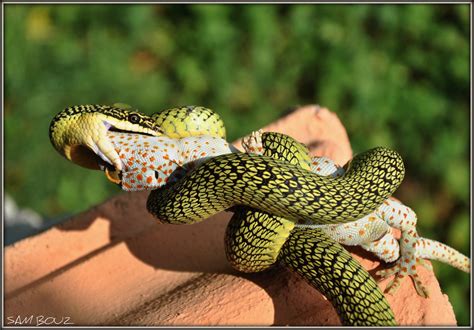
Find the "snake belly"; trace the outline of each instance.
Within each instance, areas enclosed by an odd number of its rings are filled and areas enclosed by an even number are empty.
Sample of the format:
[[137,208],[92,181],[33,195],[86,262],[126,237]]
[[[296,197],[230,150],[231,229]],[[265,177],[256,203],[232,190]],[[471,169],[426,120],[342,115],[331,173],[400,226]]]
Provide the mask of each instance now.
[[[248,272],[256,272],[265,270],[278,263],[282,264],[298,274],[306,281],[330,300],[338,315],[343,325],[362,326],[381,326],[396,325],[394,314],[376,282],[364,268],[338,243],[325,234],[323,230],[315,228],[296,228],[294,222],[261,211],[246,207],[236,207],[227,228],[225,237],[226,255],[231,265],[239,271]],[[304,167],[308,167],[309,153],[306,147],[288,136],[274,133],[263,133],[262,140],[265,155],[275,158],[284,159],[293,164],[300,164]]]

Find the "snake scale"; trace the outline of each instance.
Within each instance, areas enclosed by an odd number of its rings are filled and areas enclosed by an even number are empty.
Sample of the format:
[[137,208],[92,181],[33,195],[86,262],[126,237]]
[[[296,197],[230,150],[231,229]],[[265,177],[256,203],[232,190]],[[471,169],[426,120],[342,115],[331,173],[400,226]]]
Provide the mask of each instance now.
[[[290,138],[275,134],[265,144],[265,154],[261,156],[235,152],[209,157],[181,179],[151,191],[147,204],[148,210],[163,222],[191,224],[232,206],[239,205],[226,234],[226,252],[232,265],[238,269],[250,272],[265,269],[279,261],[302,276],[331,300],[343,323],[349,325],[395,325],[393,313],[374,280],[342,247],[316,228],[306,229],[294,228],[295,222],[309,220],[316,224],[325,224],[350,222],[370,213],[392,194],[402,181],[404,173],[403,161],[397,153],[387,148],[375,148],[354,157],[346,167],[346,174],[339,178],[329,178],[316,175],[305,168],[305,149]],[[112,132],[132,134],[148,138],[164,136],[172,137],[179,130],[191,131],[194,126],[197,132],[202,131],[201,116],[214,123],[214,134],[223,138],[225,130],[219,117],[209,110],[201,107],[184,107],[149,116],[132,109],[110,106],[88,105],[67,108],[54,117],[49,132],[54,147],[69,160],[88,168],[121,171],[123,166],[108,133]],[[256,260],[262,255],[271,257],[266,261]]]
[[[323,230],[315,228],[307,229],[295,228],[295,222],[252,208],[240,207],[236,210],[227,227],[225,241],[227,258],[233,267],[244,272],[256,272],[266,270],[278,261],[300,275],[328,298],[336,309],[344,325],[395,325],[394,316],[389,306],[374,280],[368,273],[344,248],[329,237]],[[309,154],[306,147],[286,136],[274,133],[266,133],[262,136],[265,149],[264,154],[277,159],[283,159],[291,163],[305,167],[309,167]]]

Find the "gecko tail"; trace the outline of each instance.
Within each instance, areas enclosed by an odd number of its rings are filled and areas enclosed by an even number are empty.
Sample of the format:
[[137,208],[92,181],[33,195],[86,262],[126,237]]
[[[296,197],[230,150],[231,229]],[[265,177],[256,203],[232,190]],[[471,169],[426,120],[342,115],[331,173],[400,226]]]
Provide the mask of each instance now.
[[420,237],[417,244],[418,244],[416,256],[420,258],[426,259],[435,260],[448,264],[458,269],[467,273],[470,273],[471,264],[469,258],[453,248],[446,245],[437,241],[425,238]]

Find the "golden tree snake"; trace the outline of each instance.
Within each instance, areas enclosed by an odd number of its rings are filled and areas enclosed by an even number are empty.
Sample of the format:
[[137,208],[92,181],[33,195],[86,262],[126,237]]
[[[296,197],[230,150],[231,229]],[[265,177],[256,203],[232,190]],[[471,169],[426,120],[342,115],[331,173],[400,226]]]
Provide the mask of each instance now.
[[[50,139],[56,150],[72,162],[87,168],[104,170],[110,180],[119,184],[125,190],[151,190],[147,204],[148,211],[164,223],[179,224],[192,224],[231,207],[234,214],[227,228],[225,240],[227,257],[233,267],[244,272],[257,272],[282,263],[301,276],[331,301],[344,325],[396,325],[395,319],[388,303],[372,277],[342,246],[328,235],[326,226],[352,222],[368,216],[387,201],[403,180],[404,166],[401,157],[394,151],[387,148],[377,147],[355,156],[345,167],[344,175],[322,176],[311,171],[312,160],[306,147],[288,136],[276,133],[261,134],[260,154],[239,152],[225,141],[225,127],[220,117],[210,109],[192,106],[170,109],[148,116],[127,106],[82,105],[66,108],[53,118],[49,131]],[[380,238],[381,226],[372,226],[374,237]],[[427,258],[437,258],[427,254]]]

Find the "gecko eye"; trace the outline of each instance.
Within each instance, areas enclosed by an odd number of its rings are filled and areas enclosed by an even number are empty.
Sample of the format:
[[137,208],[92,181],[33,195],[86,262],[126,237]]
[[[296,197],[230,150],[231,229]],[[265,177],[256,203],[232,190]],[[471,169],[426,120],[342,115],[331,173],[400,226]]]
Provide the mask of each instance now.
[[128,116],[128,120],[133,124],[135,124],[139,122],[140,121],[140,117],[136,114],[131,114]]

